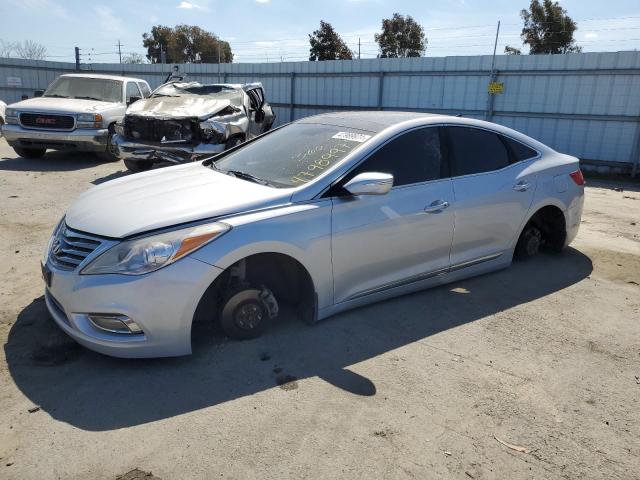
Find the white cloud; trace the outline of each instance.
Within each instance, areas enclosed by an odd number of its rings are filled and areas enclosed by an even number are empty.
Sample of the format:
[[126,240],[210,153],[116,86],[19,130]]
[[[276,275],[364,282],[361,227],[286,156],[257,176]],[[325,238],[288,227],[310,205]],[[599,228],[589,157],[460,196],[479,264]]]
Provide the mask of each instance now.
[[594,32],[587,32],[584,37],[586,38],[584,39],[594,39],[598,38],[598,34]]
[[115,16],[113,12],[109,7],[103,5],[93,6],[93,10],[97,18],[99,25],[101,31],[116,34],[120,34],[125,32],[124,24],[121,19]]
[[257,3],[265,4],[270,2],[270,0],[256,0]]
[[186,1],[182,1],[178,4],[177,8],[182,9],[187,9],[189,10],[194,9],[198,9],[202,10],[206,9],[202,6],[198,4],[192,2]]

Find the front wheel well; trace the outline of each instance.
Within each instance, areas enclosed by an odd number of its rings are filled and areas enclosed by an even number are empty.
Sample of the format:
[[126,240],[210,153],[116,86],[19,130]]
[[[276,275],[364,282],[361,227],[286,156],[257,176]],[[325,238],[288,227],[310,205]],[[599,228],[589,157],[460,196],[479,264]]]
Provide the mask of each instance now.
[[308,323],[313,323],[317,315],[317,303],[315,290],[311,276],[305,267],[297,260],[290,256],[280,253],[271,252],[256,254],[243,258],[230,266],[212,282],[201,298],[194,314],[193,322],[204,321],[216,321],[224,300],[229,293],[244,286],[269,289],[275,297],[278,303],[284,303],[294,306],[299,316]]
[[566,222],[564,214],[562,210],[556,206],[552,205],[548,205],[537,210],[529,220],[522,231],[526,231],[528,227],[533,226],[537,228],[542,233],[543,246],[549,250],[559,252],[564,246],[566,238]]

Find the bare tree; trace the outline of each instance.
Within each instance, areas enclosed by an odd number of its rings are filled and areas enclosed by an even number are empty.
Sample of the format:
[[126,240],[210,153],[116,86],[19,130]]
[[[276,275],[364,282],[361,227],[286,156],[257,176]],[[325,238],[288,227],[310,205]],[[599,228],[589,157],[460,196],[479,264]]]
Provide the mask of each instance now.
[[15,52],[17,57],[19,58],[35,60],[41,60],[47,57],[47,50],[45,46],[39,43],[35,42],[31,40],[25,40],[24,42],[15,42]]
[[122,57],[122,63],[129,64],[142,64],[147,63],[147,60],[144,55],[137,53],[133,52],[129,54]]
[[11,57],[12,53],[16,50],[16,46],[15,42],[5,42],[7,41],[0,40],[0,57]]

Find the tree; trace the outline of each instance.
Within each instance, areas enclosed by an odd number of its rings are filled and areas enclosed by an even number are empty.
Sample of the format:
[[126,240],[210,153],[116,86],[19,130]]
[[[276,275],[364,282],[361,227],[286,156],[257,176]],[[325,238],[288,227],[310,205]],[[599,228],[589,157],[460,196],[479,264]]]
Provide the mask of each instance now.
[[428,41],[425,36],[423,27],[419,24],[409,15],[404,16],[394,12],[392,19],[382,19],[382,32],[374,37],[380,48],[380,57],[385,58],[393,58],[420,57],[425,53]]
[[541,5],[540,0],[531,0],[530,10],[523,9],[520,14],[524,22],[521,37],[524,43],[529,45],[531,54],[557,54],[573,52],[579,52],[583,49],[575,44],[574,33],[577,29],[576,23],[568,16],[566,11],[558,3],[551,0],[543,0]]
[[513,47],[507,45],[506,47],[505,45],[504,53],[507,55],[521,55],[521,50],[517,48]]
[[320,28],[309,35],[310,51],[309,61],[338,60],[349,60],[353,58],[353,54],[344,41],[329,23],[320,20]]
[[14,56],[18,58],[36,60],[41,60],[46,58],[47,54],[47,50],[45,46],[31,40],[26,40],[23,42],[5,42],[0,39],[0,57],[9,57]]
[[142,64],[147,63],[146,59],[144,55],[137,53],[133,52],[124,56],[122,59],[122,63],[127,64]]
[[230,63],[233,59],[233,54],[229,43],[220,39],[214,33],[208,32],[196,26],[183,25],[177,25],[173,28],[160,25],[152,27],[151,32],[143,34],[143,45],[147,50],[147,58],[153,63],[162,63],[162,52],[165,52],[165,63]]

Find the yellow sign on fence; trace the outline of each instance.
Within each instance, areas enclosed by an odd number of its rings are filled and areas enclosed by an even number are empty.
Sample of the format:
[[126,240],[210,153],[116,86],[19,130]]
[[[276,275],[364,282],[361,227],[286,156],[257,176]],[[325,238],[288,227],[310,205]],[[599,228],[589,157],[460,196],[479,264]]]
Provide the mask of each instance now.
[[488,92],[492,94],[496,94],[503,93],[504,91],[504,83],[502,82],[490,82],[488,86]]

